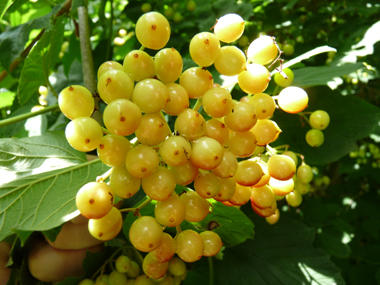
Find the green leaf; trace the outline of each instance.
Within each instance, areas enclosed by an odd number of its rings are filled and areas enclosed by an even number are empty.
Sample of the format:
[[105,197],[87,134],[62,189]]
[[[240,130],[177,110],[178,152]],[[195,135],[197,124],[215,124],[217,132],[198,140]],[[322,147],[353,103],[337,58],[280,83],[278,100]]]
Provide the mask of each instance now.
[[18,236],[21,242],[21,245],[24,246],[26,242],[33,232],[34,231],[24,231],[15,229],[11,230]]
[[106,172],[109,168],[104,165],[99,159],[66,168],[23,177],[1,186],[0,191],[0,241],[12,233],[12,230],[27,231],[42,231],[54,228],[69,220],[77,215],[76,211],[75,198],[77,192],[86,182],[95,181],[96,177]]
[[64,73],[64,69],[63,65],[59,65],[57,72],[52,73],[51,76],[55,77],[56,81],[53,85],[53,82],[52,85],[54,89],[57,93],[61,91],[68,86],[71,85],[77,84],[78,85],[83,85],[83,74],[82,65],[79,61],[75,59],[70,68],[70,73],[69,71],[68,78]]
[[[212,4],[212,8],[216,10],[216,14],[217,18],[224,16],[226,14],[231,13],[235,13],[239,15],[244,19],[249,19],[253,14],[252,9],[253,11],[253,7],[251,3],[246,3],[249,1],[239,1],[238,3],[228,0],[217,0]],[[214,17],[214,19],[214,25],[216,22]],[[208,5],[207,1],[205,4]],[[210,27],[207,28],[210,29]]]
[[81,55],[79,39],[78,40],[74,32],[70,35],[69,42],[68,52],[65,53],[62,59],[62,61],[64,68],[64,72],[67,78],[68,77],[69,77],[70,70],[72,65],[76,58],[79,61],[81,61]]
[[19,268],[16,268],[12,269],[7,285],[8,284],[18,284],[19,282],[20,269]]
[[24,7],[21,7],[29,2],[28,0],[15,0],[12,5],[11,5],[7,11],[9,13],[13,13],[17,11],[21,11],[23,10],[22,8]]
[[[200,232],[208,230],[212,230],[218,234],[226,247],[232,247],[249,239],[253,239],[254,235],[253,227],[254,227],[253,223],[241,211],[234,207],[226,206],[218,202],[212,203],[213,211],[207,215],[205,219],[199,222],[195,223],[184,221],[180,225],[182,230],[191,229]],[[129,234],[129,229],[133,222],[138,218],[133,212],[129,212],[124,221],[123,228],[124,235],[128,238]],[[154,216],[154,209],[156,202],[151,202],[140,211],[141,215],[145,215]],[[175,227],[167,227],[167,231],[175,234]]]
[[358,62],[360,63],[348,64],[341,66],[336,66],[328,67],[324,66],[318,67],[308,67],[296,69],[293,70],[294,74],[294,80],[291,86],[297,86],[302,88],[315,86],[320,85],[328,85],[329,81],[330,83],[334,77],[337,77],[352,73],[363,67],[364,67],[363,63]]
[[19,179],[23,177],[53,170],[64,168],[86,162],[86,157],[84,153],[74,150],[68,143],[63,132],[48,132],[41,136],[37,136],[28,138],[16,139],[0,139],[0,159],[1,163],[0,170],[0,176],[3,177],[0,185],[6,183]]
[[48,28],[51,24],[50,18],[60,9],[61,5],[56,5],[48,15],[32,20],[24,24],[11,28],[11,29],[0,34],[0,63],[2,67],[8,71],[11,64],[15,59],[19,57],[21,53],[24,49],[26,44],[29,40],[29,35],[32,30]]
[[[357,214],[364,218],[361,222],[361,228],[359,232],[366,233],[370,236],[375,239],[379,239],[380,229],[380,210],[378,206],[378,201],[375,199],[362,199],[355,209]],[[367,177],[368,172],[364,172],[363,177]],[[378,176],[378,169],[375,169],[376,173],[376,176]]]
[[357,285],[364,284],[380,284],[379,280],[376,280],[378,276],[376,276],[379,266],[375,266],[370,264],[358,262],[357,264],[351,266],[348,273],[347,284],[359,284]]
[[[13,124],[0,128],[0,137],[11,137],[15,135],[24,129],[25,131],[25,120],[24,120]],[[31,110],[33,106],[28,104],[28,105],[23,106],[15,111],[11,113],[11,115],[7,118],[12,118],[23,114],[30,113]]]
[[351,251],[350,247],[342,242],[343,234],[344,233],[340,231],[335,228],[323,228],[321,233],[316,235],[316,245],[330,255],[342,258],[348,258],[350,255]]
[[318,249],[313,248],[312,244],[314,236],[314,230],[295,220],[290,219],[286,217],[281,217],[278,223],[274,225],[269,225],[263,218],[258,216],[248,207],[244,207],[244,209],[255,224],[255,239],[247,241],[233,248],[227,248],[224,252],[224,261],[214,260],[215,267],[214,271],[219,273],[215,275],[216,280],[215,284],[236,284],[245,285],[252,284],[253,280],[255,285],[298,284],[344,284],[344,281],[340,275],[339,271],[329,259],[326,253]]
[[373,264],[380,266],[380,245],[378,244],[361,244],[358,246],[356,246],[356,252],[352,255],[354,256],[358,259]]
[[304,215],[304,219],[308,222],[309,225],[316,227],[322,227],[334,220],[340,213],[344,211],[344,206],[334,203],[328,203],[317,197],[313,197],[313,199],[306,199],[302,203],[302,210]]
[[14,98],[15,98],[16,94],[16,93],[9,91],[5,91],[7,92],[2,92],[0,98],[0,109],[6,107],[12,106]]
[[63,17],[57,20],[53,29],[45,33],[35,46],[33,47],[26,60],[22,71],[18,88],[18,95],[20,103],[22,104],[26,103],[29,99],[36,91],[40,85],[49,85],[49,76],[51,71],[54,67],[61,49],[63,42],[64,26]]
[[[18,82],[18,78],[16,78],[12,77],[12,74],[8,74],[0,83],[0,88],[4,88],[9,90],[13,90],[16,85],[17,87]],[[2,72],[3,70],[0,65],[0,71]]]
[[21,267],[22,259],[23,259],[22,248],[23,245],[20,238],[19,238],[15,235],[11,236],[14,237],[15,237],[11,244],[11,249],[9,253],[9,257],[8,261],[6,265],[8,267],[13,267],[13,268],[17,267]]
[[306,143],[305,134],[311,127],[297,115],[289,114],[279,110],[274,113],[273,119],[279,126],[282,131],[278,139],[273,145],[281,145],[286,144],[290,145],[290,150],[304,155],[306,163],[314,165],[320,165],[336,161],[356,148],[356,141],[365,137],[372,133],[375,128],[378,128],[378,123],[380,120],[380,109],[377,107],[355,96],[341,96],[338,91],[333,91],[326,86],[322,86],[307,90],[309,97],[309,107],[305,109],[305,113],[316,110],[324,110],[330,114],[330,125],[323,131],[324,135],[324,141],[323,145],[317,148],[313,148]]
[[[114,55],[113,53],[114,58],[118,61],[123,61],[126,55],[131,51],[132,51],[137,41],[137,37],[133,36],[127,40],[122,46],[115,46],[114,51]],[[175,46],[174,44],[173,46]]]
[[5,0],[0,3],[0,20],[2,19],[4,15],[7,10],[12,4],[15,0]]
[[205,219],[197,223],[193,223],[196,229],[200,229],[203,231],[208,230],[212,230],[218,234],[223,240],[223,244],[227,247],[232,247],[241,243],[249,239],[254,239],[254,225],[250,219],[243,213],[238,209],[234,207],[230,207],[223,204],[219,202],[212,203],[213,210],[212,213],[208,214]]
[[[204,257],[200,259],[200,260],[190,264],[191,263],[187,264],[188,268],[188,269],[185,280],[183,282],[184,285],[203,284],[212,284],[210,283],[209,282],[209,266],[208,259],[214,257]],[[216,283],[214,282],[214,284],[218,284]]]
[[287,5],[284,7],[288,10],[293,9],[293,6],[300,0],[293,0],[289,1]]
[[48,230],[42,232],[44,236],[48,238],[51,242],[55,242],[56,239],[62,228],[63,224],[59,226],[52,229]]
[[372,238],[377,239],[379,238],[380,228],[380,217],[376,216],[371,216],[367,219],[369,220],[364,220],[362,223],[362,227],[365,231],[369,233]]

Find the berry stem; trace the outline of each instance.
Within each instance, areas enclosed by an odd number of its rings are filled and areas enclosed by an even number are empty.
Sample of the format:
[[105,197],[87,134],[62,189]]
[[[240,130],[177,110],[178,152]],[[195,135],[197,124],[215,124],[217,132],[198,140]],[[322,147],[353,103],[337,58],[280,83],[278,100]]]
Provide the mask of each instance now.
[[138,146],[136,145],[140,144],[139,139],[138,141],[137,137],[136,137],[129,142],[131,142],[133,147]]
[[121,209],[120,212],[134,212],[134,215],[141,216],[140,211],[142,208],[149,204],[152,200],[152,198],[146,197],[147,198],[135,207],[133,208],[129,208]]
[[49,80],[48,79],[46,83],[52,93],[53,93],[54,97],[58,99],[59,96],[52,85],[51,84]]
[[214,271],[213,258],[211,255],[209,258],[208,256],[209,272],[209,285],[213,285],[214,283]]
[[118,210],[122,213],[125,212],[134,212],[138,209],[136,208],[126,208]]
[[293,152],[296,156],[300,157],[302,161],[302,164],[304,164],[304,155],[302,154]]
[[111,132],[106,129],[107,128],[102,127],[101,128],[103,132],[103,133],[107,135],[107,134],[111,134]]
[[278,56],[272,63],[269,67],[269,68],[273,66],[278,60],[280,60],[281,66],[281,71],[282,69],[282,64],[283,60],[280,59],[280,58],[283,53],[283,52],[280,48],[275,39],[275,37],[272,37],[274,43],[277,48],[279,53]]
[[288,78],[287,74],[283,71],[282,66],[282,64],[280,69],[278,68],[275,69],[285,78],[283,79],[288,79]]
[[147,205],[152,201],[152,198],[147,197],[145,200],[146,201],[141,202],[136,208],[136,209],[140,210]]
[[168,123],[167,122],[165,117],[162,111],[160,111],[160,113],[161,117],[165,120],[166,124],[169,134],[169,136],[172,136],[172,132]]
[[296,114],[298,114],[301,118],[302,119],[304,119],[308,124],[311,128],[312,128],[312,127],[309,120],[305,114],[306,113],[300,112]]
[[193,105],[193,110],[198,111],[199,109],[202,105],[202,98],[198,98],[194,106]]
[[[300,157],[302,161],[303,164],[304,162],[304,155],[302,154],[293,152],[296,156]],[[287,151],[287,149],[283,150],[277,150],[277,153],[283,153]],[[279,148],[277,147],[273,148],[275,149]]]
[[273,148],[273,149],[278,150],[284,148],[285,148],[285,151],[287,151],[290,146],[288,145],[290,144],[284,144],[286,145],[281,145]]
[[[275,95],[279,93],[278,90],[279,92],[280,86],[278,85],[277,84],[273,92],[273,95]],[[272,95],[273,99],[277,99],[273,96]]]
[[228,84],[230,85],[224,85],[220,87],[226,89],[234,86],[239,83],[238,82],[237,79],[235,82]]
[[271,156],[276,154],[277,152],[277,150],[276,149],[271,147],[272,146],[266,145],[267,152],[268,152],[270,156],[271,154]]
[[35,116],[53,111],[58,110],[59,110],[59,108],[58,104],[52,106],[46,107],[40,110],[35,112],[31,112],[17,116],[6,119],[0,121],[0,128],[12,124],[22,121]]
[[106,180],[111,174],[114,168],[113,166],[112,168],[110,168],[107,172],[106,171],[103,175],[99,176],[96,177],[96,182],[104,182],[104,180]]
[[176,236],[173,238],[176,239],[180,232],[181,234],[182,231],[180,225],[176,225]]

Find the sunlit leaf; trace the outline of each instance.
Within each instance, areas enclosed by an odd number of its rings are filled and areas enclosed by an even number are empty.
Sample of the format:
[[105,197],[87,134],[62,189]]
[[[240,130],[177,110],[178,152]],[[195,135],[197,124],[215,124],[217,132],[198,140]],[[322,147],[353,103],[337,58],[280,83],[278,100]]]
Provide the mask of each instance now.
[[1,1],[0,4],[0,20],[2,19],[5,13],[9,7],[15,0],[4,0],[6,1]]
[[348,64],[341,66],[335,66],[329,67],[325,66],[315,67],[308,67],[296,69],[293,70],[294,74],[294,80],[292,84],[294,86],[302,87],[302,88],[315,86],[320,85],[328,85],[328,83],[332,81],[334,77],[338,77],[349,74],[356,71],[361,68],[364,67],[363,63],[357,63],[353,64]]
[[19,179],[22,177],[67,167],[84,163],[87,161],[84,153],[74,150],[67,142],[63,132],[46,132],[43,136],[39,136],[27,138],[17,139],[12,138],[0,140],[0,159],[1,163],[0,170],[0,175],[2,178],[0,185]]
[[0,109],[6,107],[12,106],[13,101],[16,95],[16,93],[9,91],[5,92],[2,92],[0,95]]
[[60,18],[56,23],[53,29],[45,33],[35,46],[34,46],[26,60],[21,75],[18,90],[18,96],[21,104],[25,103],[35,93],[39,86],[49,84],[48,80],[50,73],[56,62],[63,42],[64,25],[63,18]]
[[10,65],[15,59],[19,57],[21,53],[24,49],[26,44],[29,40],[29,35],[32,30],[38,29],[42,29],[50,27],[51,23],[50,17],[60,9],[61,5],[56,5],[48,15],[32,20],[26,23],[12,28],[0,34],[0,64],[4,69],[9,70]]
[[[42,231],[54,228],[77,215],[76,211],[75,198],[77,192],[86,182],[95,181],[96,177],[109,170],[100,160],[94,160],[89,162],[83,163],[65,168],[22,177],[9,183],[0,186],[0,241],[12,233],[13,230],[24,231]],[[42,145],[40,149],[45,149]]]

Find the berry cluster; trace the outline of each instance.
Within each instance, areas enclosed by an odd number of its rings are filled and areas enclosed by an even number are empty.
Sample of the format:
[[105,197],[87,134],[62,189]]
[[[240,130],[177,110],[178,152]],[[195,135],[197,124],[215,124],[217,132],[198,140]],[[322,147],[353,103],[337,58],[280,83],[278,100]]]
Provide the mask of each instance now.
[[359,168],[361,166],[359,165],[364,165],[369,164],[373,168],[380,168],[380,151],[379,147],[372,143],[368,143],[366,142],[362,144],[358,150],[350,152],[349,156],[352,158],[355,158],[355,168]]
[[306,136],[306,140],[309,145],[313,147],[318,147],[322,145],[324,141],[324,135],[322,131],[323,130],[327,128],[330,122],[330,118],[328,113],[322,110],[318,110],[311,113],[309,119],[310,126],[313,127],[307,132]]
[[[192,38],[189,46],[190,56],[199,67],[193,67],[183,71],[183,63],[181,54],[174,48],[165,48],[171,33],[170,24],[164,16],[156,12],[150,12],[141,16],[136,24],[136,36],[143,48],[129,52],[125,57],[123,64],[111,61],[104,63],[99,67],[97,91],[100,97],[107,105],[103,114],[104,128],[91,116],[94,110],[94,99],[90,91],[81,86],[73,85],[66,88],[59,94],[59,105],[62,111],[71,121],[66,128],[66,137],[71,146],[80,151],[86,152],[96,150],[101,161],[112,169],[97,181],[86,184],[77,192],[76,205],[82,215],[90,219],[88,226],[91,234],[101,240],[110,240],[120,232],[123,222],[122,213],[131,209],[119,209],[114,205],[116,196],[123,199],[131,198],[142,188],[148,199],[132,210],[139,216],[129,229],[129,240],[137,250],[147,253],[142,264],[143,272],[152,279],[164,278],[167,271],[176,276],[170,269],[173,262],[194,262],[204,256],[215,256],[222,248],[222,239],[213,231],[198,232],[191,230],[181,230],[180,226],[183,221],[200,222],[210,213],[210,202],[206,199],[212,199],[230,206],[240,206],[250,202],[254,211],[267,219],[268,223],[275,223],[279,217],[276,201],[285,197],[291,206],[298,206],[302,200],[302,194],[308,193],[313,175],[311,168],[303,162],[297,169],[297,155],[292,152],[273,149],[268,145],[276,140],[281,131],[277,124],[271,119],[277,104],[284,111],[293,114],[303,111],[308,105],[308,94],[299,87],[289,86],[292,80],[291,71],[279,69],[274,80],[283,88],[277,97],[264,93],[271,79],[268,67],[279,60],[282,52],[273,37],[261,36],[250,44],[246,54],[235,46],[226,44],[237,41],[244,32],[244,21],[238,14],[228,14],[220,18],[213,28],[215,33],[201,32]],[[222,75],[236,77],[236,83],[248,96],[239,102],[234,100],[227,89],[214,83],[212,74],[206,69],[212,65]],[[139,210],[152,200],[156,201],[154,216],[141,216]],[[317,115],[309,120],[319,128],[326,125],[325,119]],[[186,186],[191,183],[194,187],[180,194],[175,193],[176,185]],[[175,117],[174,130],[170,129],[163,113]],[[177,227],[177,234],[174,238],[164,231],[164,227]],[[158,51],[153,58],[145,52],[145,48]],[[201,107],[210,118],[206,120],[199,111]],[[197,99],[193,108],[189,108],[191,99]],[[126,137],[131,135],[136,137],[130,142]],[[104,182],[109,173],[109,183]]]
[[[117,258],[113,255],[108,260],[101,269],[108,265],[112,268],[108,274],[103,272],[98,273],[94,276],[95,281],[88,278],[82,280],[78,285],[121,285],[136,284],[145,285],[156,284],[158,285],[179,284],[186,278],[186,263],[177,257],[169,258],[168,251],[162,250],[156,254],[160,260],[169,260],[169,262],[156,263],[152,256],[154,255],[149,255],[149,257],[144,259],[142,266],[144,271],[143,275],[139,263],[130,258],[128,255],[122,254],[118,254]],[[157,279],[145,272],[153,272],[153,275],[164,275]]]

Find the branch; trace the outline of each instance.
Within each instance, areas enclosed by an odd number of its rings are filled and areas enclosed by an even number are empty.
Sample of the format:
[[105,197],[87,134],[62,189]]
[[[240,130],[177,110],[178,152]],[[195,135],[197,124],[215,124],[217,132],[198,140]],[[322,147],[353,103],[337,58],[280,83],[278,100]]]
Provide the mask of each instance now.
[[106,54],[105,61],[108,61],[110,57],[111,53],[112,41],[113,23],[114,19],[113,6],[113,0],[110,0],[111,9],[110,10],[110,24],[109,29],[108,40]]
[[93,93],[96,89],[95,73],[94,68],[90,38],[90,32],[88,15],[86,7],[80,6],[82,7],[78,7],[79,28],[80,44],[81,48],[82,64],[84,80],[84,86]]

